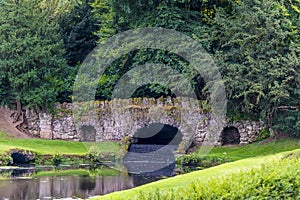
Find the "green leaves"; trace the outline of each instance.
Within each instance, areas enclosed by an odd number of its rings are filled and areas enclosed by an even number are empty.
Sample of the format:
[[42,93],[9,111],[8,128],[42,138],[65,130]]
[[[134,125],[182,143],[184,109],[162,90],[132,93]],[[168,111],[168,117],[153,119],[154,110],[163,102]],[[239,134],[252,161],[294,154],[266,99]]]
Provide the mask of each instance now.
[[43,107],[52,105],[55,102],[57,94],[61,88],[60,87],[62,80],[65,76],[67,67],[66,62],[63,56],[65,52],[63,46],[56,19],[61,8],[60,0],[51,0],[46,2],[42,0],[21,0],[19,1],[5,0],[0,3],[0,75],[6,82],[4,87],[8,95],[0,101],[4,102],[10,99],[21,99],[23,103],[32,106],[39,106]]
[[222,9],[217,10],[213,25],[210,29],[212,33],[211,39],[213,51],[216,52],[215,57],[222,71],[227,84],[228,93],[231,100],[240,104],[239,108],[239,112],[246,112],[252,115],[261,115],[262,118],[273,115],[274,110],[281,105],[287,105],[294,97],[293,92],[295,86],[297,73],[299,73],[299,55],[293,45],[293,43],[299,43],[295,30],[295,23],[290,18],[286,17],[286,13],[285,5],[278,1],[244,1],[237,4],[232,2],[234,12],[229,13]]
[[96,40],[99,38],[93,33],[99,29],[98,24],[94,17],[92,13],[92,9],[90,5],[93,1],[91,0],[84,0],[82,1],[78,0],[74,0],[74,5],[69,6],[69,11],[64,12],[58,22],[59,23],[66,50],[66,54],[65,56],[68,61],[68,65],[74,66],[78,64],[83,62],[85,58],[96,46]]
[[[147,191],[140,190],[138,196],[131,199],[177,199],[206,199],[254,199],[298,199],[300,194],[300,186],[299,155],[294,157],[270,162],[269,160],[265,165],[249,169],[242,169],[238,172],[220,176],[207,182],[203,181],[202,182],[195,179],[193,183],[176,189],[177,190],[169,189],[155,189]],[[124,199],[121,195],[120,199]]]

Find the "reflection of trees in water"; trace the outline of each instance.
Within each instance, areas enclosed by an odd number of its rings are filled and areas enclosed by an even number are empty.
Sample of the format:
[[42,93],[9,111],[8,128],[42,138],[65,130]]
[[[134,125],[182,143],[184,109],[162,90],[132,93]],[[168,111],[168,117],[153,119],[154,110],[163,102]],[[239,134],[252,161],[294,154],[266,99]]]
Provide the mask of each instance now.
[[[7,198],[12,200],[29,199],[38,199],[39,197],[40,196],[36,193],[39,189],[39,185],[37,180],[21,180],[15,179],[17,180],[9,181],[2,181],[2,183],[0,185],[0,197],[4,199]],[[30,182],[30,184],[27,183]]]
[[84,176],[80,177],[80,189],[84,191],[85,190],[90,191],[94,190],[96,186],[96,182],[95,178],[91,178],[88,176]]
[[45,177],[43,177],[36,179],[16,179],[8,181],[0,181],[0,199],[4,198],[21,200],[19,199],[42,199],[46,197],[64,198],[68,197],[72,197],[87,198],[94,195],[100,195],[131,188],[135,187],[133,177],[127,176],[117,176],[95,177],[93,178],[86,176],[87,177],[77,176]]

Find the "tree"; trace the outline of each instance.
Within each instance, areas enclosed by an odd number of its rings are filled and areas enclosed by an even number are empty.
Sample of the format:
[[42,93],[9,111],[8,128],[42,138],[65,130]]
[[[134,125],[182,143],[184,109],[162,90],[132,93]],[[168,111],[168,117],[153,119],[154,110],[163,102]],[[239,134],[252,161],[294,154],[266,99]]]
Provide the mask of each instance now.
[[64,89],[59,94],[57,98],[57,102],[72,102],[71,97],[73,90],[73,86],[74,80],[78,71],[78,66],[83,62],[86,57],[96,46],[96,42],[98,38],[94,33],[98,28],[97,22],[94,18],[92,12],[92,8],[90,5],[94,0],[72,0],[64,7],[66,8],[64,12],[62,12],[61,16],[58,21],[60,28],[60,32],[64,41],[64,45],[66,50],[65,57],[68,63],[71,68],[69,68],[68,76],[64,80]]
[[[99,42],[103,41],[109,37],[115,34],[131,29],[146,27],[161,27],[169,29],[174,29],[187,35],[197,40],[203,32],[202,30],[208,21],[207,18],[213,17],[214,6],[227,6],[227,1],[205,1],[199,0],[195,1],[169,0],[142,1],[138,0],[130,1],[122,1],[118,0],[114,1],[98,0],[92,4],[94,9],[95,15],[99,22],[99,29],[96,33],[100,39]],[[130,52],[129,54],[122,57],[106,70],[105,74],[99,82],[99,87],[97,91],[97,96],[101,98],[110,98],[112,89],[121,76],[129,70],[135,67],[149,62],[156,63],[163,63],[182,73],[189,63],[185,61],[180,57],[168,52],[160,50],[153,50],[149,49]],[[142,88],[134,95],[147,96],[151,93],[154,97],[169,95],[165,88],[158,84],[154,83]],[[204,98],[205,96],[202,90],[204,87],[202,76],[196,76],[191,82],[195,89],[198,98]]]
[[51,106],[55,102],[58,92],[62,89],[63,83],[63,79],[66,75],[68,67],[64,58],[65,51],[63,46],[63,42],[59,33],[59,27],[57,21],[59,15],[62,8],[62,3],[58,0],[52,0],[48,1],[40,0],[2,0],[0,3],[0,80],[5,81],[5,85],[0,88],[4,88],[7,95],[1,102],[7,100],[15,102],[17,110],[14,116],[15,120],[18,120],[22,113],[22,104],[34,107],[43,108]]
[[66,50],[66,58],[70,66],[74,66],[78,64],[83,62],[85,58],[96,46],[96,42],[98,37],[93,33],[98,30],[97,22],[94,18],[92,12],[92,8],[89,4],[93,2],[93,0],[75,0],[71,6],[69,11],[65,12],[59,20],[59,22],[64,42]]
[[299,89],[299,41],[296,20],[291,20],[283,1],[272,0],[254,1],[247,0],[236,2],[232,1],[232,12],[221,9],[217,10],[216,16],[213,20],[210,30],[212,37],[209,38],[210,47],[222,71],[227,86],[228,94],[233,106],[230,109],[240,113],[247,113],[248,116],[257,116],[266,120],[269,127],[272,126],[272,119],[280,106],[289,106],[295,101],[300,102],[296,98],[295,91]]

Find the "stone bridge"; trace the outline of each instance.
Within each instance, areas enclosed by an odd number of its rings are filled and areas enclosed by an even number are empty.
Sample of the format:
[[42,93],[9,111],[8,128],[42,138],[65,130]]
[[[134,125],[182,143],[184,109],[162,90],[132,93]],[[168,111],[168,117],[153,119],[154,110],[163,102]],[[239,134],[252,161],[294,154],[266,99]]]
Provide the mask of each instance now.
[[141,131],[146,127],[151,127],[153,124],[171,127],[176,129],[174,137],[180,135],[179,147],[184,151],[188,149],[193,144],[200,144],[204,141],[212,127],[221,127],[220,131],[213,133],[215,138],[214,145],[231,144],[246,144],[255,141],[259,136],[259,132],[263,130],[264,126],[262,122],[247,121],[233,122],[227,122],[223,120],[222,123],[216,123],[208,109],[205,101],[200,101],[193,99],[180,97],[175,99],[167,98],[154,99],[152,98],[114,99],[110,101],[96,101],[72,104],[64,103],[55,105],[55,113],[43,112],[38,113],[33,110],[26,109],[27,129],[30,134],[43,138],[54,139],[59,139],[79,141],[121,141],[124,137],[128,136],[132,138],[141,137],[136,134]]

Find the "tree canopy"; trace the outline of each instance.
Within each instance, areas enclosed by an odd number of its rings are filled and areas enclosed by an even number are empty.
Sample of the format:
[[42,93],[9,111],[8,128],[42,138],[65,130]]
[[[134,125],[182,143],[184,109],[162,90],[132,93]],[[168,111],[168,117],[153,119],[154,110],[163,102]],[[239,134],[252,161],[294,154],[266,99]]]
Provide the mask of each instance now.
[[[248,118],[263,119],[269,127],[284,132],[288,132],[296,136],[300,136],[300,118],[299,114],[300,96],[300,60],[300,0],[211,0],[153,0],[149,1],[135,0],[126,1],[118,0],[0,0],[0,92],[1,104],[17,103],[18,107],[22,104],[29,106],[49,107],[56,101],[69,101],[75,76],[79,66],[94,47],[114,35],[132,29],[147,27],[159,27],[175,30],[192,38],[201,44],[206,51],[211,55],[218,67],[224,81],[229,101],[228,116],[235,119]],[[123,55],[112,63],[98,81],[98,87],[95,99],[112,99],[112,91],[122,76],[135,67],[150,63],[161,63],[182,74],[188,73],[186,70],[190,63],[178,55],[159,49],[138,49]],[[175,96],[172,90],[156,83],[149,83],[137,89],[133,96],[146,97]],[[198,99],[206,99],[210,97],[203,78],[200,74],[192,78],[189,83],[193,88]]]
[[5,95],[2,100],[8,102],[15,101],[17,106],[18,112],[16,119],[18,118],[21,111],[21,103],[31,106],[46,107],[51,105],[56,101],[56,97],[59,91],[63,89],[63,80],[66,74],[68,66],[64,57],[65,52],[62,39],[59,33],[59,27],[56,21],[59,14],[61,3],[57,0],[46,1],[36,0],[2,0],[0,3],[0,65],[1,89]]

